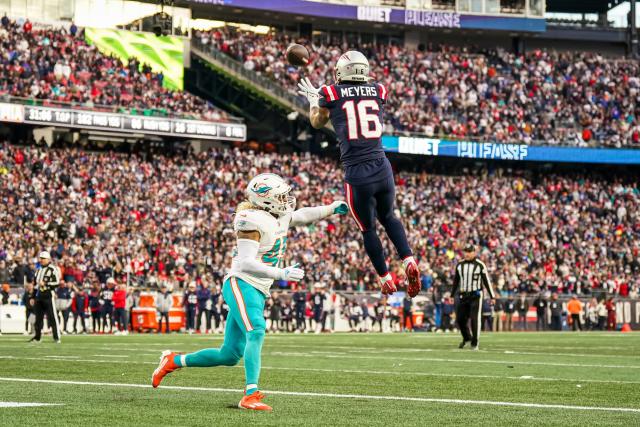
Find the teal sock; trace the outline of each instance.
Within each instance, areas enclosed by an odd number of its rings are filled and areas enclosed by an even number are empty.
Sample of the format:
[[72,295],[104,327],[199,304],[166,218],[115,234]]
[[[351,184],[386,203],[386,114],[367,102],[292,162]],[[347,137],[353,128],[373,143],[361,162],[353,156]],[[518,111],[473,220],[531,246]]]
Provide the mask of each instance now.
[[249,394],[249,388],[257,389],[259,381],[261,365],[261,350],[264,339],[265,333],[264,329],[255,329],[247,333],[247,340],[244,354],[245,360],[245,370],[247,389],[247,394]]
[[[235,354],[224,346],[219,349],[204,349],[197,352],[184,355],[176,355],[174,358],[174,362],[177,366],[184,367],[203,367],[226,366],[235,366],[239,361],[241,357]],[[182,363],[183,359],[185,363]]]
[[247,396],[252,394],[257,391],[258,391],[258,387],[257,384],[249,384],[246,386],[246,390],[245,393]]
[[175,355],[173,360],[174,364],[180,367],[182,367],[182,360],[181,362],[182,355],[178,355],[180,354],[176,355]]

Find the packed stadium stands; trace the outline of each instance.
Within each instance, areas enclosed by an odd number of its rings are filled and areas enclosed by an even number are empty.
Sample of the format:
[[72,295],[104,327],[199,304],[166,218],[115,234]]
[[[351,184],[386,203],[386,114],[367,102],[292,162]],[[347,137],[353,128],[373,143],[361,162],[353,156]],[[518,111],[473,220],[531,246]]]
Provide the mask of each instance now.
[[[640,129],[636,115],[639,84],[637,62],[621,58],[607,58],[596,52],[556,52],[551,49],[535,50],[519,55],[500,49],[482,49],[469,46],[431,45],[409,50],[399,46],[361,44],[356,47],[369,57],[373,76],[388,88],[390,95],[385,131],[476,140],[582,146],[637,147],[640,143]],[[293,92],[302,72],[318,85],[333,82],[332,68],[341,52],[353,46],[303,42],[312,50],[309,65],[301,71],[287,64],[284,52],[293,40],[292,36],[276,33],[265,36],[228,27],[223,27],[194,34],[203,45],[213,47],[244,63],[245,68],[270,77]]]
[[163,74],[153,72],[136,58],[129,58],[127,65],[117,58],[103,54],[95,47],[85,43],[82,30],[72,24],[69,28],[33,25],[29,20],[12,21],[4,15],[0,28],[0,42],[2,49],[0,60],[0,95],[33,100],[42,100],[46,106],[52,102],[108,111],[124,111],[133,113],[228,121],[229,115],[208,102],[185,91],[173,91],[162,87]]
[[[69,425],[90,419],[93,426],[196,425],[245,426],[249,424],[349,426],[504,425],[640,425],[640,121],[640,48],[636,2],[613,0],[0,0],[0,426]],[[338,74],[343,90],[320,86],[334,84]],[[365,75],[381,85],[363,84]]]
[[[0,259],[5,261],[12,281],[22,284],[38,251],[47,247],[64,270],[65,279],[80,283],[106,280],[110,273],[124,281],[128,270],[133,284],[153,288],[163,283],[179,288],[207,271],[213,272],[216,282],[224,274],[234,242],[231,219],[248,177],[264,171],[277,170],[295,185],[299,206],[325,204],[342,197],[342,173],[336,161],[304,154],[260,154],[229,149],[179,155],[117,154],[113,152],[88,152],[78,148],[52,149],[4,144],[0,150],[2,161],[0,193],[4,202],[16,208],[0,217]],[[411,242],[423,263],[424,283],[450,284],[453,262],[460,258],[460,242],[477,240],[499,290],[514,292],[545,290],[588,295],[596,287],[621,296],[637,295],[640,286],[637,236],[640,228],[639,189],[635,176],[567,174],[478,169],[452,176],[434,174],[423,171],[398,173],[398,208],[409,230]],[[287,255],[291,259],[314,267],[308,269],[308,283],[320,282],[337,290],[376,290],[375,274],[368,264],[357,261],[366,258],[351,218],[331,218],[314,226],[297,228],[291,237]],[[399,263],[392,270],[402,275]]]
[[[65,281],[84,286],[102,283],[111,275],[137,289],[157,290],[164,285],[178,293],[191,281],[219,284],[229,264],[228,254],[235,243],[230,223],[248,177],[276,169],[294,181],[300,206],[328,203],[342,196],[342,172],[336,160],[304,154],[284,154],[218,149],[196,154],[186,145],[176,145],[170,150],[139,146],[132,155],[57,142],[55,149],[30,144],[2,144],[0,196],[17,210],[0,216],[0,282],[21,285],[32,278],[38,250],[48,247],[63,270]],[[420,169],[398,173],[398,212],[408,226],[411,244],[418,249],[428,303],[424,307],[426,319],[437,304],[446,304],[453,264],[460,259],[461,241],[477,241],[501,295],[549,293],[636,297],[640,289],[637,236],[640,226],[637,178],[620,173],[597,175],[580,171],[546,174],[538,170],[477,167],[445,175]],[[582,146],[633,147],[640,143],[640,133],[635,112],[639,86],[637,62],[600,57],[597,53],[570,53],[539,49],[520,56],[498,49],[432,45],[413,50],[393,45],[359,46],[371,59],[373,75],[391,91],[386,123],[386,132],[489,141]],[[1,19],[0,97],[49,103],[59,102],[96,109],[227,121],[230,116],[207,101],[183,91],[164,90],[161,76],[131,57],[127,65],[85,43],[80,27],[51,27]],[[309,266],[307,284],[341,292],[377,291],[376,275],[364,260],[364,251],[350,218],[332,218],[315,226],[298,228],[290,241],[288,257]],[[301,71],[288,65],[283,53],[294,38],[276,33],[265,36],[228,27],[196,33],[196,43],[214,48],[243,63],[244,69],[265,75],[292,92],[303,73],[318,84],[332,81],[332,66],[346,46],[317,43],[312,46],[311,65]],[[359,301],[341,307],[360,330],[367,324]],[[278,322],[290,314],[292,300],[285,296],[269,309]],[[396,281],[404,280],[401,263],[392,263]],[[289,292],[296,290],[290,283],[278,282],[275,287]],[[394,318],[399,329],[399,315],[389,311],[384,318]],[[393,255],[393,248],[385,241],[386,253]],[[440,314],[434,324],[444,325]]]

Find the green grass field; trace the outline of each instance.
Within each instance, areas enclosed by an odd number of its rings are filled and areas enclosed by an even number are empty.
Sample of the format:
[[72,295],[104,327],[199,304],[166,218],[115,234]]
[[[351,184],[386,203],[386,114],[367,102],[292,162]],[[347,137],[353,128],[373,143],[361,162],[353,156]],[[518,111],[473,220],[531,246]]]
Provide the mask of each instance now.
[[600,333],[519,333],[482,335],[481,351],[457,350],[458,335],[398,334],[267,335],[265,342],[261,385],[267,395],[266,402],[274,407],[273,413],[255,413],[235,409],[244,385],[242,367],[184,369],[166,377],[163,388],[155,390],[148,385],[161,351],[167,348],[183,352],[220,345],[222,336],[181,335],[87,336],[66,336],[58,346],[47,336],[40,345],[29,345],[23,336],[0,336],[0,402],[23,402],[59,404],[41,407],[4,407],[0,404],[0,426],[65,425],[174,425],[187,426],[296,425],[421,426],[462,424],[471,425],[555,425],[570,426],[601,425],[640,426],[640,334]]

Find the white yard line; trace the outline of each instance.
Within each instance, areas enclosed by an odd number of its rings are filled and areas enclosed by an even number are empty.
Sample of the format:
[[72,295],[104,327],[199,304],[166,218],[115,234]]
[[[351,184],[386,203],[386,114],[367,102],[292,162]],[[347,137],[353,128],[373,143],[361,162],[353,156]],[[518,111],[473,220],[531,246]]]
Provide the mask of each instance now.
[[[623,369],[640,369],[640,366],[634,365],[613,365],[591,364],[558,363],[550,362],[521,361],[503,360],[469,359],[428,358],[410,358],[404,357],[400,359],[397,357],[373,356],[339,355],[323,355],[327,358],[356,359],[387,360],[392,360],[400,362],[413,361],[424,361],[454,363],[476,363],[501,364],[512,365],[510,364],[525,365],[556,366],[584,368],[600,368]],[[268,355],[278,355],[305,357],[324,357],[319,355],[303,352],[269,352]]]
[[[420,353],[425,352],[432,353],[436,352],[457,353],[461,352],[456,345],[446,349],[438,348],[430,348],[426,349],[418,348],[378,348],[350,346],[337,346],[309,345],[305,344],[304,348],[318,348],[347,350],[347,353]],[[626,355],[593,354],[571,353],[528,352],[522,351],[516,351],[508,349],[503,350],[499,347],[496,349],[493,345],[487,350],[482,350],[483,353],[498,354],[532,355],[541,356],[556,356],[579,357],[592,357],[615,358],[629,358],[637,360],[637,356]],[[264,348],[275,347],[282,347],[301,348],[300,344],[296,345],[290,344],[278,344],[271,347],[267,342]],[[462,350],[465,352],[468,350]]]
[[[77,359],[67,360],[69,359],[56,358],[55,356],[48,359],[47,358],[47,362],[70,362],[77,363],[75,362],[94,363],[106,363],[111,364],[118,363],[118,360],[109,360],[87,359]],[[42,359],[37,357],[31,357],[11,356],[1,355],[0,359],[27,360],[38,360],[42,361]],[[158,365],[158,362],[144,361],[134,361],[129,360],[120,362],[130,364],[132,363],[141,364]],[[100,357],[104,357],[101,354]]]
[[[510,345],[505,342],[500,342],[499,344],[495,343],[491,343],[491,348],[501,350],[505,350],[522,349],[527,350],[537,346]],[[589,345],[587,350],[628,350],[632,347],[626,346],[593,346]],[[559,349],[566,350],[576,350],[577,346],[561,346],[551,345],[547,348],[555,350]]]
[[7,408],[28,407],[32,407],[53,406],[60,406],[63,404],[51,403],[47,403],[27,402],[0,402],[0,408]]
[[79,359],[80,357],[81,356],[67,355],[49,355],[45,356],[42,357],[46,358],[63,359]]
[[431,373],[427,372],[386,371],[374,370],[353,370],[333,369],[311,368],[281,367],[263,366],[262,369],[293,371],[305,371],[316,372],[339,373],[369,374],[376,375],[390,375],[395,376],[399,375],[416,376],[439,377],[467,378],[490,379],[504,379],[521,381],[525,380],[532,381],[550,381],[580,383],[602,383],[625,384],[640,384],[640,381],[605,380],[585,379],[557,378],[529,376],[510,376],[488,375],[462,374]]
[[[467,351],[465,350],[461,351],[456,348],[445,349],[395,348],[382,348],[347,346],[323,345],[311,345],[305,344],[304,347],[308,349],[316,348],[346,350],[346,353],[365,353],[379,354],[410,353],[436,353],[440,352],[445,353],[459,354]],[[585,357],[615,358],[624,359],[632,359],[637,360],[637,356],[626,355],[593,354],[536,352],[516,351],[507,349],[503,350],[499,347],[492,347],[486,350],[482,349],[481,353],[499,355],[503,354],[516,355],[531,355],[543,357],[548,356]],[[111,343],[111,345],[93,346],[89,347],[72,345],[74,349],[82,349],[87,350],[98,349],[120,351],[138,352],[142,350],[155,350],[155,348],[145,348],[146,344],[140,344],[141,348],[126,348],[130,345],[119,343]],[[301,344],[283,344],[269,345],[268,342],[265,346],[265,350],[269,350],[271,347],[300,348]],[[195,344],[183,343],[169,343],[163,346],[169,348],[173,346],[182,348]],[[18,345],[4,345],[3,348],[24,348],[24,346]],[[312,351],[312,353],[324,353],[331,354],[331,351],[317,352]],[[346,354],[343,352],[334,352],[335,355]]]
[[[380,370],[365,370],[335,369],[288,367],[261,366],[263,370],[269,370],[297,371],[306,372],[339,373],[383,375],[399,376],[397,375],[432,377],[461,378],[494,379],[500,379],[520,381],[566,382],[577,383],[600,383],[623,384],[640,384],[640,381],[610,380],[585,379],[563,378],[528,376],[511,376],[489,375],[433,373],[429,372],[386,371]],[[113,360],[81,359],[74,359],[73,362],[114,364],[118,362]],[[8,356],[0,356],[0,359],[27,360],[41,360],[40,358],[32,357]],[[122,362],[128,364],[135,364],[152,365],[156,366],[159,362],[151,361],[144,361],[129,360]],[[48,361],[66,362],[69,360],[52,358]],[[244,365],[237,365],[236,368],[244,369]],[[153,356],[158,356],[158,354],[153,354]]]
[[[302,392],[272,390],[274,391],[264,390],[266,394],[305,397],[320,397],[344,399],[357,399],[403,401],[433,403],[513,407],[528,408],[573,410],[580,411],[601,411],[631,413],[640,413],[640,409],[636,408],[616,407],[601,407],[569,405],[534,403],[478,400],[456,399],[417,397],[349,394]],[[0,381],[49,384],[80,385],[104,387],[140,388],[148,389],[153,387],[148,384],[112,383],[102,382],[55,380],[51,380],[27,378],[18,378],[0,377]],[[162,389],[173,390],[214,392],[223,393],[242,393],[242,389],[236,389],[201,387],[171,386],[163,386]]]
[[[94,354],[90,356],[96,357],[115,358],[128,358],[131,356],[127,355],[117,355],[99,354]],[[128,361],[127,362],[128,364]]]
[[[468,363],[507,364],[568,367],[591,368],[632,369],[640,369],[640,365],[609,365],[535,361],[505,360],[467,359],[437,358],[431,357],[402,357],[401,361],[407,362],[412,361],[423,361],[453,363]],[[341,358],[356,359],[391,360],[397,361],[399,357],[381,356],[369,356],[341,353],[323,352],[327,354],[321,354],[314,352],[290,352],[268,351],[270,346],[266,346],[264,355],[311,357]],[[552,355],[549,353],[520,353],[508,351],[496,352],[482,350],[479,354],[488,354],[495,355],[506,354],[541,355],[539,356]],[[99,347],[106,350],[127,351],[156,350],[153,348],[144,347],[137,349],[115,347],[111,345]],[[165,348],[178,347],[185,348],[185,343],[169,343],[165,344],[156,344]],[[457,349],[451,350],[442,350],[453,354],[460,354],[464,352]],[[96,347],[71,346],[69,347],[80,349],[91,349],[95,351]],[[25,346],[15,345],[6,345],[1,348],[25,348]],[[412,353],[421,351],[430,352],[439,351],[427,349],[422,350],[418,349],[413,350],[409,349]],[[378,354],[383,353],[393,353],[393,351],[385,351],[382,349],[372,353]],[[342,348],[342,346],[338,347],[326,346],[317,346],[324,348]],[[76,356],[58,356],[61,357],[78,357]],[[300,344],[292,347],[300,348]],[[365,352],[354,351],[354,353],[363,353]],[[358,350],[358,347],[353,347],[354,350]],[[608,357],[608,354],[601,357]],[[304,346],[310,348],[314,346]]]
[[578,357],[588,357],[611,358],[628,358],[637,360],[637,356],[627,355],[594,354],[567,353],[534,352],[519,351],[507,350],[499,350],[491,349],[486,351],[487,353],[496,354],[509,354],[524,355],[547,356],[555,356]]

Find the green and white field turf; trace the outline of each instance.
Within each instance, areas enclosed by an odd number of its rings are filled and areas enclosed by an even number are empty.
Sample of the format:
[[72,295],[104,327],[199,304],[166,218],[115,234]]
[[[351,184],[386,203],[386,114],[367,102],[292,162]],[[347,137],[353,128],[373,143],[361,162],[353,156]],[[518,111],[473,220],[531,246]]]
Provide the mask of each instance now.
[[[184,352],[221,345],[222,337],[197,335],[65,336],[61,345],[54,344],[49,336],[39,345],[26,344],[27,336],[0,336],[0,426],[68,425],[97,426],[198,426],[302,425],[309,426],[387,426],[484,425],[499,426],[547,425],[570,426],[601,425],[640,426],[640,333],[484,333],[479,352],[457,349],[457,334],[394,334],[268,335],[265,340],[261,385],[274,412],[258,413],[236,409],[244,383],[242,366],[232,367],[183,369],[167,376],[160,389],[153,390],[149,380],[164,348]],[[7,402],[49,403],[56,406],[8,407]]]

